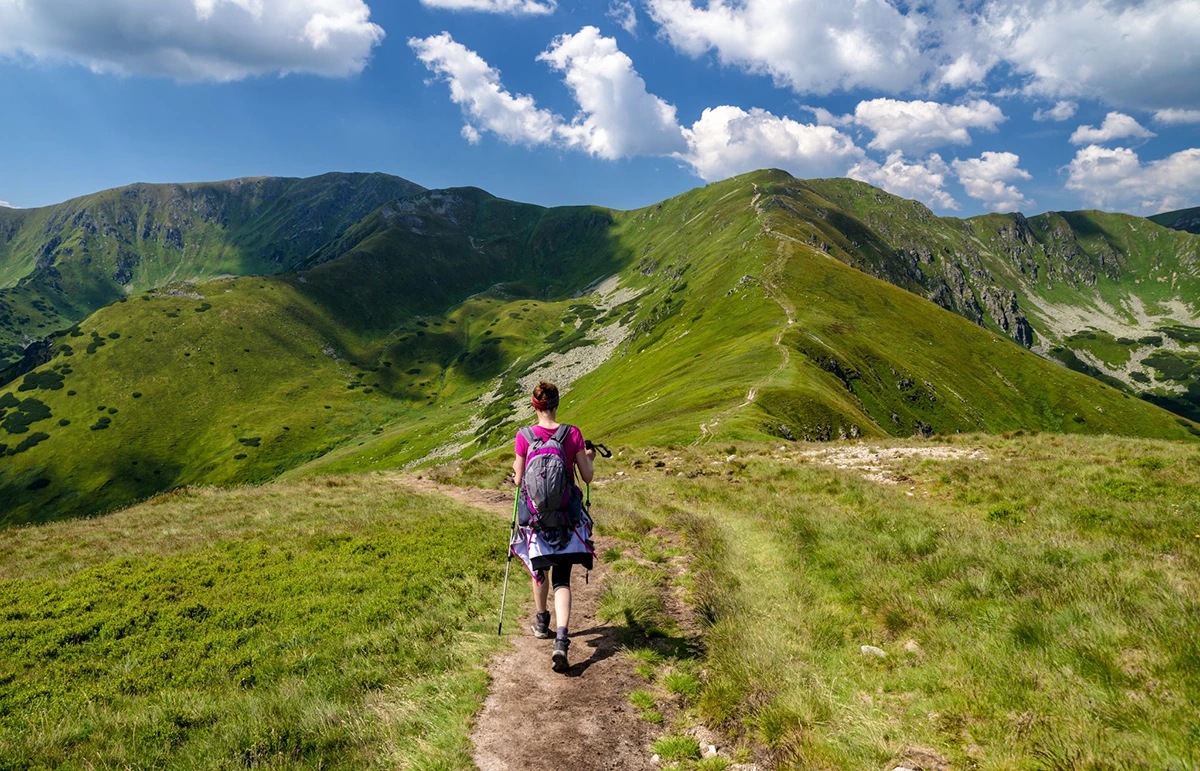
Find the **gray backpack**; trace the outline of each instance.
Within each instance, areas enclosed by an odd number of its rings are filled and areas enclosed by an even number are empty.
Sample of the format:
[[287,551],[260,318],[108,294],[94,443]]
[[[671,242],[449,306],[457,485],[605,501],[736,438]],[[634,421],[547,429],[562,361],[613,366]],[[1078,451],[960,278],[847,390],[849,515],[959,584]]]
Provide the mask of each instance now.
[[566,457],[564,445],[571,427],[565,424],[559,426],[553,435],[544,441],[540,439],[531,427],[522,428],[521,432],[528,444],[523,486],[533,528],[541,530],[555,530],[569,526],[567,508],[570,492],[569,462]]

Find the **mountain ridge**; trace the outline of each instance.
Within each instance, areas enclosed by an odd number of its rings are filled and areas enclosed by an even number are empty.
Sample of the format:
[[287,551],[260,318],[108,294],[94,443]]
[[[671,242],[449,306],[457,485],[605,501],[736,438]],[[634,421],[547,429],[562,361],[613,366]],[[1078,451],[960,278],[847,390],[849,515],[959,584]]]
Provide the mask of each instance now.
[[76,198],[54,206],[23,210],[0,221],[0,362],[17,360],[28,345],[52,332],[67,328],[99,308],[137,291],[224,275],[256,275],[283,272],[385,202],[425,189],[389,175],[332,173],[310,178],[254,177],[214,183],[130,185]]
[[[1041,357],[1016,342],[987,314],[975,320],[939,307],[922,296],[951,270],[936,252],[978,269],[976,282],[1019,274],[1009,255],[988,251],[987,237],[1017,220],[997,218],[994,230],[935,219],[921,206],[856,183],[800,180],[770,171],[738,176],[629,213],[594,207],[546,208],[499,199],[476,188],[422,191],[378,205],[287,273],[217,278],[130,293],[49,339],[43,361],[0,389],[0,439],[7,460],[0,472],[0,523],[13,524],[102,512],[180,485],[256,483],[281,476],[396,468],[496,451],[528,413],[526,390],[540,376],[564,385],[563,409],[598,437],[633,445],[749,440],[804,441],[1029,429],[1069,433],[1114,433],[1180,439],[1200,435],[1194,423]],[[922,228],[934,239],[923,246],[936,260],[897,245]],[[961,297],[977,301],[983,291],[964,281]]]

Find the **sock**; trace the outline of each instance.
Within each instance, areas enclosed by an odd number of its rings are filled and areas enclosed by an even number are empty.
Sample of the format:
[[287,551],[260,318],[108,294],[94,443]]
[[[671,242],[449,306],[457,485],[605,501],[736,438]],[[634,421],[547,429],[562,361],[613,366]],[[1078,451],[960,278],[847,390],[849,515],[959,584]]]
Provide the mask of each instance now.
[[548,625],[550,618],[550,611],[544,611],[542,612],[538,612],[535,614],[537,623],[540,625]]
[[556,638],[560,640],[566,640],[568,637],[568,627],[564,626],[558,626],[557,629],[557,633]]

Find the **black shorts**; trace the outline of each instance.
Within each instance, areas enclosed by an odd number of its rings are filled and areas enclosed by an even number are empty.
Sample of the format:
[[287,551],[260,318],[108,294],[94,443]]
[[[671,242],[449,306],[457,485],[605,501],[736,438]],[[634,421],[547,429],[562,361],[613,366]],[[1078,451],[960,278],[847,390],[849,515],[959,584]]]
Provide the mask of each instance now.
[[[551,575],[551,584],[553,588],[569,588],[572,568],[573,564],[557,564],[548,569]],[[538,575],[544,582],[547,570],[539,570]]]

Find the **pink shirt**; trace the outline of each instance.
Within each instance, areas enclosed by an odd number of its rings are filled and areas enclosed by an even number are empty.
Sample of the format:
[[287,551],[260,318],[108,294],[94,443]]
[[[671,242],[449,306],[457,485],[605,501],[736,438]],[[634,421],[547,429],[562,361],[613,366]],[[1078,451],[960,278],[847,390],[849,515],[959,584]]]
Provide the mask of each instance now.
[[[564,443],[564,450],[572,479],[576,478],[576,457],[579,452],[584,449],[584,440],[581,432],[576,426],[571,426]],[[519,431],[515,441],[515,452],[518,457],[525,458],[528,450],[528,441]],[[544,441],[552,437],[556,429],[549,429],[536,425],[532,427],[535,435]]]

